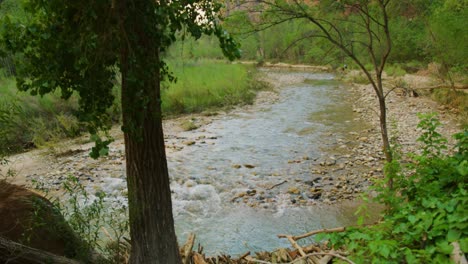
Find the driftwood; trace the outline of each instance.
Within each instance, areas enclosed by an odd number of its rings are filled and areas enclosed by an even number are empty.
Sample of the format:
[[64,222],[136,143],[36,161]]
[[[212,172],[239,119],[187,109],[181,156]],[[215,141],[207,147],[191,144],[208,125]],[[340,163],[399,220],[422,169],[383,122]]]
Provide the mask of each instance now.
[[195,234],[191,233],[190,233],[186,243],[185,244],[181,249],[182,261],[183,264],[190,264],[191,256],[192,258],[193,249],[195,238]]
[[[297,240],[312,236],[313,235],[321,233],[331,233],[342,232],[346,231],[346,228],[344,227],[337,227],[339,228],[324,229],[316,230],[300,235],[296,236],[292,236],[293,241],[294,240]],[[288,236],[289,235],[279,234],[278,237],[281,238],[287,238]]]
[[342,232],[347,229],[343,227],[338,228],[324,229],[312,231],[305,234],[295,236],[289,235],[278,235],[279,238],[286,238],[290,242],[294,249],[281,248],[273,252],[257,252],[255,257],[250,255],[250,252],[246,252],[237,258],[232,258],[227,255],[222,255],[214,257],[207,257],[202,253],[203,249],[199,244],[198,248],[198,252],[193,251],[195,236],[196,235],[190,234],[186,242],[180,249],[180,251],[182,258],[184,264],[246,264],[259,263],[263,264],[282,263],[297,264],[301,263],[314,264],[327,264],[335,259],[339,259],[350,264],[355,264],[345,256],[349,255],[345,252],[341,252],[334,249],[329,249],[326,244],[318,245],[313,244],[306,246],[300,246],[296,241],[316,234],[323,233]]
[[272,189],[281,185],[289,181],[285,180],[277,184],[272,185],[271,187],[267,188],[267,190],[272,190]]
[[205,259],[202,255],[198,253],[194,253],[193,256],[193,263],[196,264],[208,264],[205,260]]
[[302,257],[306,256],[306,254],[302,248],[294,239],[292,236],[287,235],[286,237],[294,248],[296,248]]
[[250,255],[250,251],[249,251],[245,253],[239,257],[239,260],[243,259]]
[[7,239],[0,237],[0,262],[4,263],[15,264],[41,264],[45,263],[66,264],[79,264],[80,262],[60,256],[44,251],[25,246]]
[[[334,257],[338,258],[351,264],[355,264],[353,262],[345,257],[339,252],[332,250],[328,252],[323,251],[322,249],[316,246],[312,245],[306,248],[302,248],[297,242],[297,240],[312,236],[313,235],[321,233],[327,233],[342,232],[347,229],[344,227],[337,227],[339,228],[325,229],[315,230],[301,235],[295,236],[280,234],[277,236],[280,238],[287,238],[293,247],[296,248],[301,256],[300,258],[296,258],[292,263],[296,263],[300,260],[311,260],[315,264],[326,264],[330,262]],[[317,256],[324,256],[321,258],[317,258]],[[259,263],[269,263],[264,261]],[[311,253],[305,253],[307,252],[313,252]]]

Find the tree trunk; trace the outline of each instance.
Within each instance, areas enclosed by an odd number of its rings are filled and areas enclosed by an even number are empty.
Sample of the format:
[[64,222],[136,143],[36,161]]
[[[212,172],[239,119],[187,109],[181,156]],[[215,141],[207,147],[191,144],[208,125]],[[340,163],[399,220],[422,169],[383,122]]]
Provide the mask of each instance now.
[[[383,150],[387,164],[393,161],[393,156],[392,154],[390,142],[388,134],[387,123],[387,113],[385,97],[380,95],[378,96],[379,100],[380,115],[379,118],[380,124],[380,128],[383,145]],[[391,190],[393,187],[393,179],[389,177],[388,184],[388,186]]]
[[24,263],[33,264],[53,263],[57,264],[79,264],[80,262],[61,256],[55,255],[51,253],[26,246],[12,241],[4,238],[0,237],[0,260],[2,263],[19,264],[26,264]]
[[125,133],[125,145],[128,192],[130,216],[130,223],[132,247],[131,256],[131,263],[176,263],[180,262],[177,249],[177,244],[172,213],[171,194],[169,186],[169,178],[164,147],[163,134],[161,122],[147,119],[144,122],[142,129],[142,139],[136,138],[129,133]]
[[147,29],[155,26],[157,21],[145,19],[145,10],[154,10],[151,1],[127,1],[120,1],[123,23],[122,34],[126,34],[128,42],[121,43],[122,104],[124,138],[125,142],[126,168],[128,191],[131,244],[130,263],[135,264],[153,263],[158,264],[164,264],[181,263],[174,226],[172,211],[170,184],[165,151],[162,123],[160,87],[160,70],[159,47],[157,41],[147,35]]

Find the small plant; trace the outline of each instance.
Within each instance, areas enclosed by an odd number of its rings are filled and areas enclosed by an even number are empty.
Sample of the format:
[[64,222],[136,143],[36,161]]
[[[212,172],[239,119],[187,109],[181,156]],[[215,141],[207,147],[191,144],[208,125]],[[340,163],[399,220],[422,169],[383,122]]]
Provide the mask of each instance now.
[[389,76],[400,77],[404,76],[406,73],[406,71],[399,65],[390,65],[386,67],[386,72]]
[[[357,263],[450,263],[453,254],[468,254],[468,191],[467,187],[468,177],[468,131],[461,132],[454,136],[458,142],[452,155],[440,150],[446,149],[446,140],[436,131],[440,123],[433,114],[420,116],[421,121],[419,125],[423,132],[419,140],[423,145],[421,154],[413,154],[409,155],[413,161],[409,164],[403,164],[397,161],[398,156],[395,154],[395,161],[386,165],[385,169],[387,179],[376,183],[375,190],[379,193],[374,200],[387,205],[386,210],[382,220],[379,224],[367,227],[350,228],[345,232],[322,236],[327,238],[335,248],[345,247],[351,254],[351,259]],[[394,189],[388,189],[385,184],[390,176],[394,181]],[[460,248],[461,252],[454,250],[456,246]]]
[[10,161],[4,156],[0,153],[0,166],[4,168],[2,169],[0,169],[0,181],[7,181],[16,177],[17,173],[15,170],[9,167],[8,166],[8,165]]
[[349,75],[345,77],[345,81],[358,84],[368,84],[370,83],[367,77],[363,74],[359,73],[353,73],[355,72],[348,74]]
[[194,130],[198,128],[199,128],[199,126],[195,124],[193,120],[185,120],[185,121],[181,123],[181,126],[184,131],[189,131]]
[[[75,176],[69,175],[63,183],[64,195],[65,204],[58,199],[51,199],[57,211],[61,212],[65,219],[66,223],[83,243],[78,243],[79,248],[73,248],[77,253],[77,259],[84,259],[87,255],[93,252],[98,253],[100,257],[93,259],[99,263],[108,264],[121,263],[126,263],[125,260],[129,253],[129,245],[125,236],[128,235],[129,225],[127,207],[121,202],[107,199],[105,192],[99,191],[94,195],[90,195],[85,188]],[[49,190],[42,181],[34,180],[33,184],[35,188],[45,194],[46,197],[50,197]],[[38,205],[36,212],[38,217],[34,222],[38,225],[45,225],[46,223],[40,216],[41,209]]]

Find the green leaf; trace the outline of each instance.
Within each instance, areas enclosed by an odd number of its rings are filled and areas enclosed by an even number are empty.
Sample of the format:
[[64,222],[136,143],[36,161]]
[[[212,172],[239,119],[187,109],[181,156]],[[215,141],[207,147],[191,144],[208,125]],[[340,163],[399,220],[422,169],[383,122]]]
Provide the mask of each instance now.
[[466,237],[464,238],[459,241],[460,247],[463,253],[466,253],[464,254],[468,253],[468,237]]
[[456,168],[458,173],[460,173],[461,177],[462,175],[463,177],[468,175],[468,161],[466,160],[462,161]]
[[444,254],[448,254],[452,253],[453,249],[453,246],[451,245],[446,241],[442,241],[442,242],[437,243],[437,251],[442,253]]
[[408,217],[408,221],[412,224],[413,224],[418,220],[415,215],[409,215]]
[[97,134],[93,134],[90,136],[90,140],[94,142],[96,142],[100,140],[100,138]]
[[450,229],[447,234],[447,238],[448,242],[453,242],[459,239],[461,235],[461,232],[459,230],[451,229]]
[[417,262],[417,258],[409,248],[406,248],[404,252],[406,261],[408,262],[406,263],[415,263]]
[[385,245],[381,245],[383,246],[380,249],[380,253],[384,258],[388,258],[388,257],[390,253],[390,248]]
[[107,147],[103,147],[103,148],[99,150],[99,156],[104,156],[108,155],[109,151],[109,148]]

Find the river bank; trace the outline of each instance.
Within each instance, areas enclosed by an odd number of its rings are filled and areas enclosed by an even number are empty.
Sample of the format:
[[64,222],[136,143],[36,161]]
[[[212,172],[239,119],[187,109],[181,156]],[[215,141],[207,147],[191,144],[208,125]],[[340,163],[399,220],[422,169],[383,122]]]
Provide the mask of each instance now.
[[[352,104],[354,115],[345,117],[345,113],[338,111],[339,106],[329,108],[316,114],[310,119],[315,121],[319,120],[325,124],[358,122],[353,131],[342,131],[335,127],[336,131],[324,132],[322,136],[321,154],[311,157],[306,155],[287,160],[287,164],[309,163],[311,179],[294,183],[279,179],[264,188],[270,191],[278,189],[279,193],[268,192],[265,196],[265,190],[248,189],[243,192],[234,193],[230,201],[244,203],[252,207],[257,207],[263,204],[266,198],[284,193],[291,204],[315,204],[319,202],[330,204],[343,200],[351,200],[357,197],[370,185],[372,180],[382,176],[383,156],[379,128],[377,99],[370,85],[354,84],[339,87],[352,92],[348,102]],[[11,156],[9,165],[1,167],[3,175],[10,168],[15,176],[13,182],[31,186],[31,179],[44,181],[47,188],[58,190],[67,175],[74,175],[81,179],[92,183],[104,177],[124,179],[123,139],[120,130],[115,127],[111,132],[116,141],[111,144],[110,156],[95,161],[87,156],[92,144],[85,137],[59,144],[50,149],[35,150],[27,153]],[[205,126],[229,115],[237,115],[247,112],[262,112],[279,99],[279,89],[287,84],[305,82],[304,78],[298,75],[278,75],[266,73],[264,79],[274,86],[273,91],[260,91],[257,95],[254,104],[241,107],[228,112],[220,111],[184,116],[164,121],[164,129],[168,156],[181,156],[176,152],[205,144],[216,144],[220,139],[213,135],[207,135]],[[397,137],[404,153],[415,152],[418,148],[417,138],[419,134],[417,113],[437,112],[443,125],[441,133],[447,137],[458,131],[461,124],[457,124],[453,114],[427,97],[410,97],[391,92],[387,98],[390,133]],[[405,75],[405,80],[415,86],[428,84],[432,80],[427,76]],[[241,171],[254,169],[254,164],[225,164]],[[194,185],[199,183],[179,178],[179,185]],[[125,193],[123,181],[121,190],[113,190],[113,194]],[[274,65],[275,68],[291,68],[288,66]],[[295,67],[295,70],[310,70],[303,67]],[[304,130],[300,132],[307,135],[310,131]],[[187,125],[191,130],[187,131]]]
[[[166,148],[170,172],[174,214],[179,239],[183,241],[190,231],[197,233],[201,242],[209,249],[208,253],[227,252],[240,255],[247,248],[254,250],[270,250],[279,246],[287,246],[287,242],[280,242],[274,237],[278,232],[294,234],[312,230],[353,224],[356,219],[354,212],[359,203],[354,200],[367,191],[373,180],[382,177],[383,154],[381,150],[374,96],[370,87],[363,85],[350,85],[340,82],[331,73],[311,73],[303,70],[263,69],[264,79],[275,85],[273,91],[259,91],[253,105],[243,106],[230,111],[219,111],[181,117],[164,121]],[[90,159],[88,154],[92,144],[83,138],[61,144],[50,150],[39,150],[11,157],[10,167],[17,175],[14,182],[31,186],[31,179],[37,180],[59,195],[62,184],[69,175],[78,179],[92,196],[99,192],[105,192],[109,200],[116,198],[125,200],[126,192],[124,147],[121,132],[116,128],[111,132],[116,140],[110,146],[109,156],[98,160]],[[424,98],[405,97],[391,94],[389,98],[389,113],[399,128],[401,142],[406,150],[416,150],[417,124],[415,113],[440,110],[436,104]],[[442,113],[441,118],[445,125],[444,134],[450,134],[457,129],[449,113]]]

